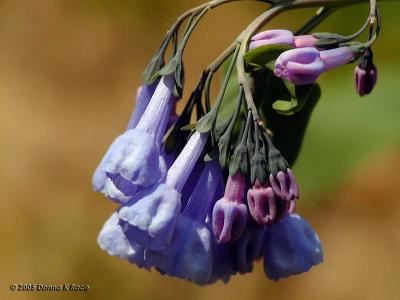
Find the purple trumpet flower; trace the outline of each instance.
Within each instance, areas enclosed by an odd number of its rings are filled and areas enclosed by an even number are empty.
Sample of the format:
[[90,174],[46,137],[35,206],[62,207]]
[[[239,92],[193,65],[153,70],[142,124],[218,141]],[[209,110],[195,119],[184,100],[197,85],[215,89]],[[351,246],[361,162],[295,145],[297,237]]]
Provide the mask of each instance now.
[[161,250],[167,247],[170,243],[175,227],[176,220],[181,210],[181,192],[196,163],[202,152],[208,138],[208,134],[202,134],[195,132],[191,137],[182,151],[168,172],[166,182],[157,185],[149,189],[142,190],[132,197],[127,206],[122,207],[119,213],[119,218],[126,223],[123,230],[129,239],[139,244],[144,245],[151,249],[157,250]]
[[254,49],[262,46],[271,45],[278,45],[276,44],[292,46],[293,48],[297,48],[312,47],[315,43],[318,40],[311,35],[294,36],[292,32],[288,30],[283,30],[279,29],[277,30],[269,30],[261,32],[252,37],[249,47],[249,49]]
[[287,215],[287,216],[277,223],[267,227],[264,240],[264,270],[266,274],[270,279],[275,280],[308,271],[313,266],[322,262],[323,258],[322,250],[318,236],[316,234],[308,223],[297,214]]
[[191,196],[187,205],[183,211],[177,218],[173,235],[169,246],[163,250],[158,251],[146,249],[145,254],[146,261],[155,266],[162,271],[171,276],[187,279],[200,285],[206,284],[209,280],[211,275],[213,259],[212,246],[212,236],[209,229],[205,223],[205,220],[211,204],[214,200],[217,187],[223,175],[219,165],[215,162],[207,162],[203,171]]
[[212,220],[213,230],[216,238],[219,243],[226,243],[232,241],[238,240],[243,233],[245,229],[247,221],[247,208],[243,201],[244,194],[246,186],[246,180],[243,174],[239,171],[233,176],[229,176],[226,186],[224,197],[216,202],[213,211]]
[[299,198],[299,193],[298,186],[293,173],[288,167],[285,171],[279,171],[276,175],[270,174],[269,180],[272,188],[276,196],[286,201],[292,201]]
[[119,257],[127,260],[131,263],[136,264],[140,268],[149,268],[149,265],[145,262],[144,257],[144,247],[135,243],[131,243],[125,235],[119,223],[118,212],[114,212],[104,225],[98,236],[97,241],[100,247],[110,255]]
[[297,85],[305,85],[310,84],[316,81],[320,74],[327,71],[351,62],[354,59],[355,55],[354,51],[349,47],[340,47],[335,49],[320,51],[312,47],[307,47],[305,48],[297,48],[286,51],[281,54],[276,61],[275,66],[275,70],[274,72],[277,77],[281,77]]
[[[111,179],[116,187],[127,196],[131,196],[135,194],[138,189],[151,187],[162,180],[165,176],[167,170],[165,162],[161,154],[160,144],[165,131],[170,113],[171,106],[172,92],[174,84],[174,80],[172,76],[168,76],[161,79],[149,103],[136,127],[128,130],[113,142],[94,174],[92,182],[95,190],[103,191],[105,183],[107,182],[107,177]],[[136,118],[130,121],[130,126],[136,122]],[[121,203],[125,203],[123,199],[119,199]]]

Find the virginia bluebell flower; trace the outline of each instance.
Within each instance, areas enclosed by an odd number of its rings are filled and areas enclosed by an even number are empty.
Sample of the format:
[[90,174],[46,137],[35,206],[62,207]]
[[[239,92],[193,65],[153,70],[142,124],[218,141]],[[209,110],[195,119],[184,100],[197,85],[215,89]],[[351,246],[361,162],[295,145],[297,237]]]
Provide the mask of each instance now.
[[329,50],[320,51],[312,47],[307,47],[305,48],[297,48],[286,51],[281,54],[276,61],[275,66],[275,70],[274,72],[277,77],[281,77],[297,85],[303,85],[310,84],[316,81],[320,74],[327,71],[348,63],[354,59],[355,55],[354,51],[349,47],[341,47]]
[[246,179],[239,170],[234,176],[229,176],[226,186],[224,197],[216,202],[213,210],[212,221],[213,229],[215,236],[219,243],[225,243],[234,241],[240,238],[245,229],[247,221],[247,208],[243,201],[244,194],[246,186]]
[[212,236],[208,227],[205,223],[205,220],[211,204],[214,200],[217,187],[222,177],[222,172],[219,166],[216,162],[207,162],[189,201],[182,213],[177,218],[173,235],[169,246],[163,250],[158,251],[146,249],[145,256],[147,261],[170,276],[174,276],[190,280],[198,284],[206,284],[209,280],[211,275],[213,259],[212,246]]
[[97,241],[100,247],[110,255],[119,257],[119,258],[127,260],[131,263],[135,264],[141,268],[148,268],[149,266],[144,259],[144,247],[135,243],[131,243],[125,235],[119,223],[118,212],[114,212],[104,225],[98,236]]
[[292,32],[288,30],[276,29],[278,30],[267,30],[259,33],[252,37],[249,45],[249,49],[252,49],[268,45],[287,45],[296,48],[313,47],[317,39],[311,35],[306,35],[294,36]]
[[[93,179],[93,185],[96,190],[102,190],[107,177],[111,179],[116,187],[127,196],[132,196],[141,188],[148,188],[161,181],[166,174],[167,168],[164,160],[160,152],[160,145],[162,136],[165,131],[169,116],[171,107],[172,91],[174,84],[174,79],[170,76],[161,79],[149,103],[136,127],[128,130],[117,138],[112,144],[95,172]],[[125,199],[120,199],[122,203],[125,203]],[[136,122],[134,119],[131,124]]]
[[181,192],[196,163],[202,152],[209,135],[195,132],[191,137],[178,157],[168,171],[166,181],[151,188],[142,190],[132,197],[130,201],[126,206],[122,207],[119,213],[119,218],[126,223],[123,230],[129,239],[139,244],[144,245],[151,249],[158,250],[162,250],[170,244],[175,227],[177,217],[181,210]]
[[321,263],[323,259],[322,249],[320,244],[320,240],[309,224],[299,216],[295,214],[290,214],[278,222],[266,228],[263,250],[264,254],[264,270],[266,274],[270,279],[275,280],[308,271],[313,266]]

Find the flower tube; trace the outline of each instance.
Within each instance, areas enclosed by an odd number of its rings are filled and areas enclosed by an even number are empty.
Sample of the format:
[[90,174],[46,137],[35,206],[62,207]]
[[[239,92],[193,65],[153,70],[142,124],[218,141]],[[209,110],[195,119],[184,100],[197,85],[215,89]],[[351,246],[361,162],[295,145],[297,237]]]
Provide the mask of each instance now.
[[246,186],[246,180],[243,174],[239,171],[233,176],[229,176],[226,186],[224,197],[216,202],[213,210],[212,221],[214,234],[219,243],[225,243],[239,239],[243,232],[244,232],[247,220],[247,208],[243,201],[244,194]]
[[[117,189],[127,196],[131,196],[135,194],[138,189],[150,187],[159,182],[166,176],[166,165],[161,153],[160,146],[161,140],[167,124],[170,113],[171,106],[172,92],[174,84],[174,80],[172,76],[166,76],[161,79],[149,103],[136,127],[128,130],[117,138],[110,147],[94,174],[92,182],[95,190],[102,190],[106,182],[106,176],[112,180]],[[135,119],[131,122],[131,124],[135,124]],[[121,203],[126,203],[122,199]]]

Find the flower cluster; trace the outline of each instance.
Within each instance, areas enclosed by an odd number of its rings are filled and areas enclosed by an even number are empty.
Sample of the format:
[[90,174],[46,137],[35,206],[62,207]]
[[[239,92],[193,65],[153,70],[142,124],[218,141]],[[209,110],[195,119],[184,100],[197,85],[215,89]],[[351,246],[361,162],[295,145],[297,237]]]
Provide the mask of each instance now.
[[[214,0],[191,10],[180,17],[170,29],[144,72],[144,85],[137,91],[136,106],[125,130],[112,143],[94,173],[92,181],[93,189],[116,203],[118,207],[100,231],[97,244],[110,255],[118,257],[147,270],[155,269],[161,274],[185,279],[200,285],[211,284],[219,280],[227,283],[232,275],[251,272],[255,261],[262,259],[266,276],[273,281],[306,271],[322,262],[323,256],[319,238],[308,223],[295,213],[299,191],[291,166],[296,162],[311,113],[322,94],[316,80],[322,73],[360,59],[354,75],[357,92],[362,96],[371,92],[377,80],[377,73],[371,48],[380,31],[380,20],[375,1],[371,0],[371,13],[365,25],[355,34],[346,36],[330,33],[305,34],[329,15],[330,9],[323,8],[295,34],[287,30],[269,30],[257,33],[258,29],[279,12],[304,6],[303,1],[272,1],[273,7],[254,20],[222,54],[205,69],[180,114],[176,112],[177,103],[183,95],[184,75],[183,53],[188,40],[196,26],[209,10],[232,1]],[[226,69],[221,73],[223,79],[214,102],[211,87],[214,76],[225,62]],[[370,31],[368,43],[351,42],[369,26]],[[307,0],[306,6],[321,6],[320,1]],[[167,53],[172,55],[169,61],[164,61]]]
[[200,159],[209,137],[208,133],[193,132],[180,154],[175,157],[171,166],[167,167],[160,137],[165,133],[167,120],[175,115],[170,111],[174,101],[170,77],[163,77],[155,87],[142,87],[138,93],[136,109],[131,117],[127,130],[114,141],[93,175],[93,188],[121,205],[105,224],[98,237],[99,246],[110,255],[119,257],[146,269],[154,268],[163,274],[186,279],[201,285],[213,283],[218,280],[228,281],[231,276],[237,273],[243,274],[252,271],[252,262],[264,256],[265,273],[273,280],[306,271],[322,261],[322,252],[318,238],[307,223],[293,212],[298,193],[297,185],[291,170],[285,167],[273,174],[262,184],[258,181],[249,189],[250,180],[239,171],[232,176],[225,176],[217,161],[204,162]]

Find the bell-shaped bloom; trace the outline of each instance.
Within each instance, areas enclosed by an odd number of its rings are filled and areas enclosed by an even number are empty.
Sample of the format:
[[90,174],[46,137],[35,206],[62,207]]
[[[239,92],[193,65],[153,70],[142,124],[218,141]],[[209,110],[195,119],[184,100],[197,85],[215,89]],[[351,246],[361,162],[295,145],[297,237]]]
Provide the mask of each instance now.
[[277,30],[267,30],[259,33],[252,37],[249,47],[249,49],[252,49],[268,45],[287,45],[296,48],[313,47],[317,39],[311,35],[294,36],[292,32],[288,30],[283,30],[279,29]]
[[261,258],[262,254],[261,250],[263,245],[264,235],[264,227],[257,224],[253,224],[249,222],[243,234],[239,240],[235,242],[236,250],[236,262],[237,270],[240,274],[244,274],[252,272],[253,268],[253,262],[260,258]]
[[127,205],[121,208],[119,214],[119,218],[126,223],[123,230],[129,239],[139,244],[144,245],[151,249],[158,250],[163,249],[169,245],[175,228],[176,219],[181,210],[181,192],[196,163],[202,152],[208,138],[208,134],[201,134],[197,131],[191,137],[178,157],[168,171],[166,182],[157,185],[151,188],[142,190],[135,194]]
[[275,70],[274,72],[277,77],[281,77],[297,85],[303,85],[310,84],[316,81],[320,74],[327,71],[351,62],[354,58],[355,54],[351,48],[347,47],[342,47],[329,50],[320,51],[312,47],[307,47],[305,48],[297,48],[286,51],[281,54],[276,61],[275,66]]
[[221,243],[225,243],[239,239],[245,229],[247,221],[247,207],[243,202],[244,194],[246,187],[246,179],[242,173],[239,171],[233,176],[229,176],[226,186],[224,197],[216,202],[213,210],[212,219],[213,231],[218,242]]
[[173,235],[169,246],[163,250],[158,251],[147,249],[145,253],[146,261],[155,266],[160,270],[171,276],[187,279],[198,284],[203,285],[209,281],[211,275],[213,259],[212,246],[212,236],[210,231],[205,222],[206,216],[210,206],[214,199],[218,184],[222,176],[222,172],[219,166],[216,162],[207,162],[189,201],[182,213],[177,218]]
[[357,66],[355,69],[354,74],[354,78],[355,86],[357,91],[360,96],[364,96],[370,94],[372,91],[377,81],[377,68],[372,64],[365,68],[360,67],[362,66]]
[[308,271],[312,267],[321,263],[323,259],[323,256],[319,238],[308,223],[297,214],[288,215],[279,222],[267,227],[265,233],[263,250],[264,254],[264,270],[266,274],[270,279],[275,280]]
[[131,263],[135,264],[141,268],[148,268],[149,266],[144,259],[144,247],[135,243],[131,243],[125,235],[119,223],[118,212],[114,212],[104,225],[98,236],[97,241],[100,247],[110,255],[118,257],[127,260]]
[[[141,118],[136,127],[128,130],[113,142],[94,174],[92,182],[95,190],[103,191],[107,176],[111,179],[116,187],[127,196],[131,196],[135,194],[138,189],[151,187],[162,180],[166,174],[166,164],[161,154],[160,145],[168,120],[170,114],[172,94],[174,84],[174,80],[172,76],[162,77],[156,89]],[[129,123],[134,124],[135,120]]]
[[272,188],[276,196],[286,201],[291,201],[299,198],[299,193],[298,186],[293,173],[288,167],[285,171],[279,171],[276,175],[270,174],[269,180]]

